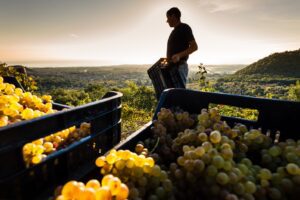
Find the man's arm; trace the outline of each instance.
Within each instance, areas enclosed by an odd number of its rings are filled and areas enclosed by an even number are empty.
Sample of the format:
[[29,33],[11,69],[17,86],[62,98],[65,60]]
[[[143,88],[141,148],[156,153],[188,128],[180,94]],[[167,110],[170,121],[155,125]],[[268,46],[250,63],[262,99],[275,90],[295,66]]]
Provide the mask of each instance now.
[[185,50],[176,54],[175,53],[172,57],[172,61],[175,63],[177,63],[181,58],[189,55],[196,51],[198,48],[198,46],[195,40],[193,40],[189,42],[189,47]]

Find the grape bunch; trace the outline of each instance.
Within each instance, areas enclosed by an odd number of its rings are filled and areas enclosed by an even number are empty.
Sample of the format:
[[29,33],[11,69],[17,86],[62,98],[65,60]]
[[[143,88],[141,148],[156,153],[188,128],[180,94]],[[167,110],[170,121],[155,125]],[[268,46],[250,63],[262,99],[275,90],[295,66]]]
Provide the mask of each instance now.
[[20,121],[33,119],[50,113],[54,113],[56,111],[52,107],[52,100],[51,96],[47,95],[42,96],[41,98],[29,92],[23,92],[21,88],[16,88],[13,84],[5,83],[3,81],[3,77],[0,77],[0,127],[15,123]]
[[41,162],[47,158],[47,156],[51,154],[60,149],[64,148],[73,143],[90,134],[90,123],[85,122],[81,124],[79,128],[77,128],[74,126],[69,128],[50,135],[43,138],[38,139],[32,142],[28,143],[23,146],[23,158],[27,167],[41,163]]
[[[169,169],[168,173],[174,187],[175,195],[177,199],[253,199],[296,199],[293,195],[299,193],[296,189],[299,184],[300,149],[298,145],[300,141],[288,140],[284,142],[279,141],[279,134],[277,133],[274,141],[270,136],[270,133],[263,134],[261,129],[249,129],[244,125],[239,123],[232,128],[224,121],[222,121],[217,109],[202,109],[197,118],[197,124],[195,128],[186,129],[177,133],[168,144],[171,143],[170,154],[178,158],[168,163],[162,163],[162,165],[168,165]],[[168,129],[164,127],[164,134],[153,134],[160,138],[168,133]],[[160,158],[166,156],[160,152],[158,147],[157,152]],[[173,116],[169,112],[167,116]]]
[[105,156],[101,156],[97,158],[95,162],[97,166],[101,168],[100,172],[102,175],[111,174],[120,178],[129,188],[129,199],[173,199],[172,192],[173,188],[172,183],[168,176],[167,172],[161,169],[160,166],[156,165],[152,157],[146,157],[143,155],[139,155],[128,150],[119,150],[117,151],[113,149]]
[[102,178],[101,182],[96,179],[91,179],[85,184],[82,182],[75,181],[73,180],[66,183],[66,184],[56,191],[55,198],[57,200],[79,199],[86,200],[126,200],[129,194],[129,190],[126,184],[122,183],[120,179],[110,174],[108,174]]
[[176,136],[178,132],[182,131],[193,126],[195,121],[192,116],[190,116],[188,112],[183,112],[182,110],[178,110],[174,113],[169,109],[162,108],[158,113],[157,115],[157,119],[158,120],[154,121],[153,133],[159,136],[163,136],[167,133],[173,135],[171,136]]
[[167,163],[175,159],[177,155],[172,152],[172,148],[173,140],[177,136],[179,132],[184,131],[185,129],[193,127],[195,124],[195,116],[190,115],[188,112],[185,112],[178,108],[173,111],[169,109],[162,108],[157,115],[157,120],[153,120],[153,126],[151,129],[154,137],[145,140],[145,146],[149,149],[155,149],[157,153],[153,156],[158,157],[155,155],[159,154],[157,161],[158,160],[162,160]]

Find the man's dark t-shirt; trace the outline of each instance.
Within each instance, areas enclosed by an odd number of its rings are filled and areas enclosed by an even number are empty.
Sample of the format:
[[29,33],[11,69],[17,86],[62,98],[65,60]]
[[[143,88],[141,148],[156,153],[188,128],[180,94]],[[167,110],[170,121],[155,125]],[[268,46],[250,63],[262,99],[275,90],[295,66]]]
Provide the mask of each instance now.
[[[184,23],[180,23],[177,27],[174,28],[169,37],[167,45],[167,57],[170,58],[175,54],[185,50],[189,47],[189,42],[195,40],[193,35],[192,30],[189,25],[188,25]],[[187,61],[188,57],[188,56],[184,57],[180,59],[183,60]]]

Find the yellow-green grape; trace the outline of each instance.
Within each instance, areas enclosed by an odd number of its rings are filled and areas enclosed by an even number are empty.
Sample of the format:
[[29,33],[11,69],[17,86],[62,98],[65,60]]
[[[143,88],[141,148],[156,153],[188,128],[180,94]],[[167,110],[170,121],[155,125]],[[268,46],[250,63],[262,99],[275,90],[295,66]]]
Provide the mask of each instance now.
[[108,185],[107,185],[110,189],[113,196],[117,194],[118,193],[121,186],[121,182],[119,178],[118,177],[114,177],[112,178],[108,181]]
[[135,163],[134,159],[132,158],[130,158],[126,160],[126,167],[130,169],[134,167]]
[[110,153],[108,154],[110,155],[106,156],[106,160],[109,164],[113,164],[117,159],[117,157],[115,153]]
[[38,154],[34,156],[31,161],[33,165],[34,164],[40,164],[38,163],[42,162],[43,157],[42,154]]
[[43,95],[41,98],[42,100],[48,103],[50,103],[52,101],[52,97],[49,95]]
[[221,138],[221,133],[219,131],[215,130],[216,131],[212,131],[210,134],[209,138],[212,143],[216,144],[220,142],[222,137]]
[[107,174],[109,175],[105,175],[102,179],[101,184],[103,186],[108,186],[109,181],[113,178],[114,178],[114,176],[110,174]]
[[8,117],[6,116],[2,116],[4,115],[0,116],[0,127],[7,126],[8,124]]
[[27,108],[23,110],[21,114],[22,118],[26,120],[32,119],[34,116],[34,112],[31,108]]
[[103,167],[106,161],[106,160],[105,156],[101,156],[97,158],[95,162],[96,166],[99,167]]
[[112,199],[112,195],[110,190],[108,186],[104,186],[102,187],[97,190],[96,191],[96,199],[99,200],[97,199],[102,200],[100,199],[106,200],[110,200]]
[[298,174],[299,176],[299,169],[298,165],[297,165],[293,163],[289,163],[286,165],[286,169],[289,174],[293,175],[297,175]]
[[194,150],[195,154],[199,157],[201,157],[205,154],[205,150],[204,147],[200,146],[198,147]]
[[96,179],[92,179],[90,180],[86,183],[86,187],[88,187],[92,188],[96,190],[100,188],[100,186],[101,186],[99,181]]
[[85,187],[82,192],[80,192],[79,196],[78,194],[78,199],[91,200],[96,200],[96,192],[93,188],[89,188]]
[[266,180],[270,180],[272,178],[272,174],[270,170],[265,168],[261,169],[259,174],[260,178]]
[[229,178],[227,174],[223,172],[219,172],[216,177],[216,182],[222,185],[226,185],[229,181]]
[[116,195],[116,200],[126,200],[128,198],[129,194],[129,190],[127,186],[123,183],[121,183],[118,193]]
[[245,188],[245,192],[248,193],[252,194],[255,193],[256,189],[256,185],[252,182],[251,181],[247,181],[244,185]]

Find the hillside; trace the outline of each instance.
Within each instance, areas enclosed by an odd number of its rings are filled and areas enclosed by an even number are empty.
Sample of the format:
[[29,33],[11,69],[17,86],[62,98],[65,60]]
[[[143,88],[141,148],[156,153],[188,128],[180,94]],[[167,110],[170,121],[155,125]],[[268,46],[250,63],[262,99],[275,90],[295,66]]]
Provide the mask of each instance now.
[[300,49],[293,51],[286,51],[284,52],[271,54],[271,55],[259,60],[256,62],[240,70],[235,73],[237,75],[249,75],[254,74],[275,75],[279,75],[296,77],[300,77]]

